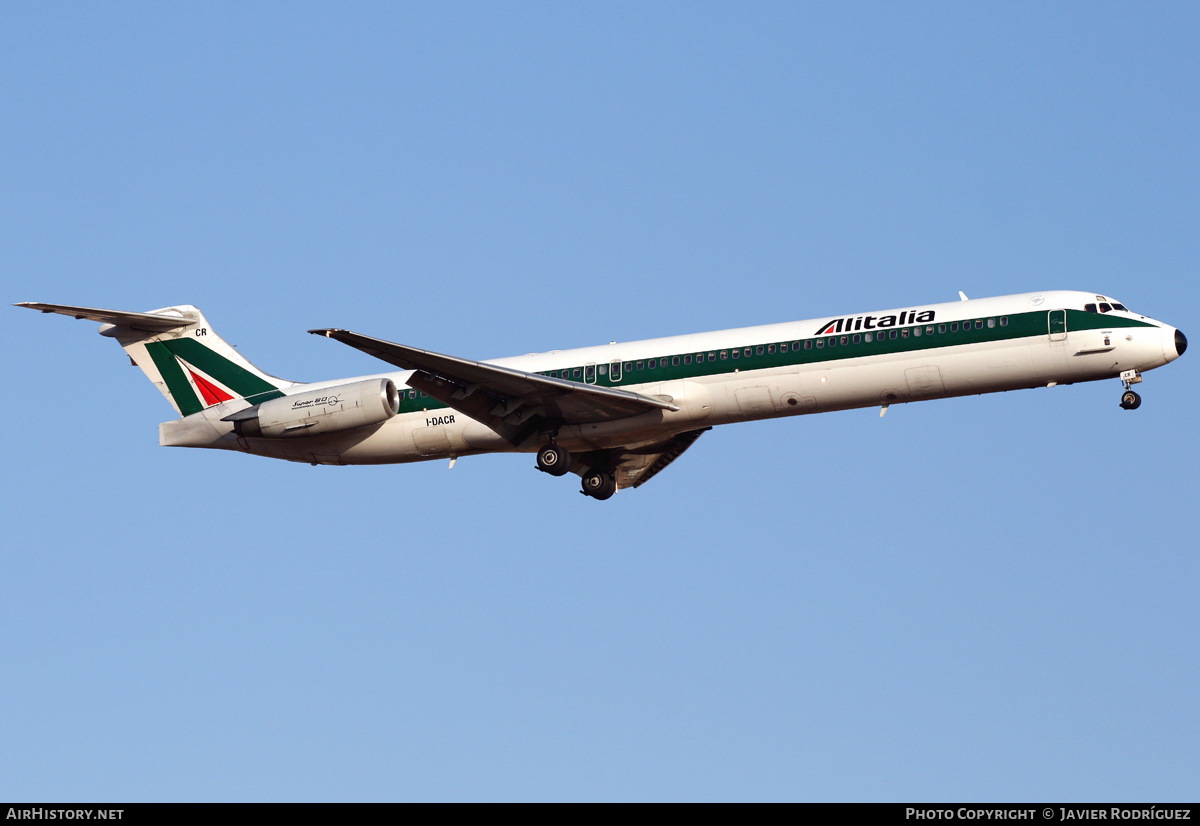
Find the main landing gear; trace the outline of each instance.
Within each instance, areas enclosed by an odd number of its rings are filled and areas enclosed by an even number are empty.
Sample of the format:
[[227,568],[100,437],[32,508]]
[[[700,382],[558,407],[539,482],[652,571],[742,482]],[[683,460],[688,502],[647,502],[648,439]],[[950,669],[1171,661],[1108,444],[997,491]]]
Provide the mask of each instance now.
[[1124,388],[1125,388],[1121,398],[1120,407],[1126,410],[1133,410],[1139,408],[1142,402],[1140,395],[1131,389],[1132,385],[1144,381],[1137,370],[1128,370],[1121,372],[1120,377]]
[[563,476],[571,470],[572,458],[569,452],[560,447],[555,442],[551,442],[537,452],[536,462],[538,470],[556,477]]
[[605,500],[613,496],[616,491],[616,481],[611,474],[599,471],[591,471],[582,477],[582,493],[598,500]]
[[[572,455],[552,440],[536,453],[536,469],[556,477],[563,476],[570,471],[574,462]],[[582,493],[598,500],[605,500],[613,496],[617,488],[615,479],[612,474],[602,470],[590,469],[582,477]]]

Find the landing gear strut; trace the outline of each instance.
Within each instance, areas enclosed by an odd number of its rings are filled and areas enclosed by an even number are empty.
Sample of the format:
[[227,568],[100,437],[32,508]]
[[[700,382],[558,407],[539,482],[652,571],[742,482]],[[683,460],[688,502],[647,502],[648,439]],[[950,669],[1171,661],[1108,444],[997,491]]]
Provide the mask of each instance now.
[[545,472],[553,476],[558,477],[566,474],[571,469],[572,459],[571,454],[553,442],[550,443],[538,451],[536,459],[538,470]]
[[616,482],[612,475],[598,471],[591,471],[582,477],[582,493],[598,500],[605,500],[611,497],[616,491]]
[[1124,389],[1121,399],[1120,406],[1122,409],[1129,410],[1137,409],[1141,404],[1141,396],[1130,388],[1134,384],[1144,381],[1137,370],[1128,370],[1122,372],[1120,376]]

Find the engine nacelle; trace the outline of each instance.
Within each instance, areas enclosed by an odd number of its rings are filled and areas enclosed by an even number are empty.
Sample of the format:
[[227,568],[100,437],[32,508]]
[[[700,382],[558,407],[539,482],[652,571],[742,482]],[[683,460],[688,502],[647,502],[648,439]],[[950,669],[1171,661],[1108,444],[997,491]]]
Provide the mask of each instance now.
[[268,401],[223,418],[232,423],[238,436],[271,438],[308,436],[344,431],[380,423],[396,415],[399,408],[399,392],[391,379],[372,379],[283,397]]

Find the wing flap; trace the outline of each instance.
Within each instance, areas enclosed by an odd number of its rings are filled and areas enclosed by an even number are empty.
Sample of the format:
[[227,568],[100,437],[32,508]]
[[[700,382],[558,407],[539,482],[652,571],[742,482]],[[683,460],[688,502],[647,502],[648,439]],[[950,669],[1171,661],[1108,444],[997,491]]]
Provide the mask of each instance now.
[[579,456],[584,465],[596,468],[607,468],[614,475],[618,489],[636,488],[644,484],[668,466],[687,450],[704,433],[712,428],[705,427],[677,434],[665,440],[646,445],[608,450],[597,451]]

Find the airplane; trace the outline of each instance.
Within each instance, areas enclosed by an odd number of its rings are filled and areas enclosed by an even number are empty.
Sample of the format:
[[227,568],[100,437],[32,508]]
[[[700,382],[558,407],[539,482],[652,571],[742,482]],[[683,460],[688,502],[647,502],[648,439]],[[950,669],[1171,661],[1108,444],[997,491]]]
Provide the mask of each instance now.
[[317,465],[384,464],[446,459],[496,452],[535,452],[537,469],[555,476],[579,474],[584,494],[600,501],[651,480],[715,425],[877,406],[882,417],[892,404],[1115,378],[1122,382],[1121,408],[1138,409],[1142,399],[1132,388],[1146,373],[1183,355],[1188,341],[1180,330],[1135,312],[1108,296],[1075,291],[1053,291],[971,300],[960,291],[959,301],[518,356],[483,362],[427,351],[340,329],[321,327],[307,332],[342,342],[400,370],[305,384],[262,373],[215,333],[198,308],[184,304],[143,313],[38,303],[15,305],[100,322],[100,334],[115,339],[181,415],[160,425],[161,445],[223,449]]

